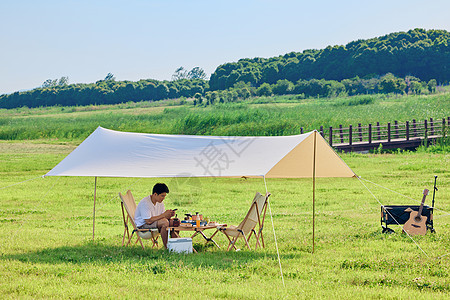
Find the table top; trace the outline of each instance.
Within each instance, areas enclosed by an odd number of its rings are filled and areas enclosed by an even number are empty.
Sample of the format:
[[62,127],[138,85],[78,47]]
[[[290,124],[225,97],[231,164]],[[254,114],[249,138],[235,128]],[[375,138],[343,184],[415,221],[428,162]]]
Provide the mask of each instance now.
[[172,230],[185,231],[199,231],[207,229],[211,229],[219,227],[225,227],[228,225],[226,224],[213,223],[215,224],[213,224],[210,223],[204,226],[202,226],[197,227],[197,226],[185,226],[171,227],[167,227]]

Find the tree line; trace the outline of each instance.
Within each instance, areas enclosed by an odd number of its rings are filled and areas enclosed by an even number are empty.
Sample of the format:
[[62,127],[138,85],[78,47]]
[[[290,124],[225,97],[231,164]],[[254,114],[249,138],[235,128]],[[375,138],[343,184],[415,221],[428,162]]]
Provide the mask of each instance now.
[[302,52],[292,52],[279,57],[265,58],[242,59],[237,62],[223,64],[217,68],[210,78],[210,90],[222,90],[232,87],[236,83],[242,81],[257,87],[265,83],[274,84],[279,80],[288,80],[293,83],[301,79],[305,80],[316,79],[335,80],[339,81],[357,76],[361,78],[373,75],[380,75],[391,73],[399,77],[411,75],[426,81],[435,79],[440,83],[447,83],[450,79],[450,33],[444,30],[433,30],[416,29],[406,32],[399,32],[372,39],[354,41],[344,46],[329,46],[321,50],[306,50]]
[[106,79],[89,84],[59,84],[60,80],[46,81],[42,87],[23,92],[16,92],[12,94],[0,96],[0,108],[30,107],[51,106],[57,105],[66,106],[76,106],[125,103],[123,102],[155,101],[165,99],[185,97],[192,97],[197,93],[204,94],[209,88],[208,81],[203,79],[181,79],[173,81],[161,81],[149,79],[135,82],[129,81],[116,81],[112,78]]
[[434,92],[438,83],[447,84],[450,78],[450,33],[444,30],[433,30],[416,29],[406,32],[394,33],[377,38],[355,41],[343,46],[328,47],[321,50],[306,50],[302,52],[292,52],[282,56],[267,58],[242,59],[237,62],[224,64],[218,67],[208,80],[204,71],[198,66],[189,71],[181,67],[176,69],[170,81],[162,81],[147,79],[135,82],[129,81],[116,81],[114,75],[110,73],[103,79],[91,84],[69,84],[69,78],[49,79],[44,82],[41,87],[28,91],[4,95],[0,95],[0,108],[31,107],[60,105],[65,106],[100,104],[113,104],[131,101],[154,101],[173,98],[195,98],[195,104],[212,104],[218,102],[228,102],[255,96],[264,96],[290,94],[296,94],[300,97],[331,97],[341,95],[350,95],[380,93],[412,93],[417,94]]
[[286,79],[280,80],[273,84],[264,83],[257,88],[248,83],[240,82],[236,83],[233,87],[225,90],[207,91],[204,96],[200,94],[194,95],[194,105],[202,105],[204,106],[219,103],[234,102],[240,99],[246,99],[254,96],[295,95],[297,99],[313,97],[327,97],[348,96],[372,94],[428,94],[436,92],[437,84],[436,80],[432,79],[427,82],[412,76],[407,76],[404,78],[397,77],[390,73],[380,76],[376,76],[364,78],[355,77],[350,79],[345,79],[341,81],[320,79],[303,80],[301,79],[294,83]]

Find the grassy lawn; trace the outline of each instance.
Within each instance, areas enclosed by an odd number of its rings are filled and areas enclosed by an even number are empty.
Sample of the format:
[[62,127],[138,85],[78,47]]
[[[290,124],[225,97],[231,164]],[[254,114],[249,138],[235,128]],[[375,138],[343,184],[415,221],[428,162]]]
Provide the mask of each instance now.
[[[154,183],[164,181],[172,189],[165,202],[167,208],[178,208],[178,216],[198,211],[212,220],[237,225],[243,218],[256,191],[265,192],[263,179],[212,178],[164,179],[98,178],[95,242],[92,241],[92,223],[94,178],[40,177],[53,167],[75,147],[75,142],[48,141],[44,142],[0,142],[0,292],[4,298],[140,298],[145,296],[182,298],[190,296],[205,299],[280,299],[330,299],[380,299],[448,299],[450,295],[450,199],[449,183],[450,155],[419,152],[396,154],[343,154],[342,158],[363,179],[316,179],[316,232],[315,253],[311,255],[312,245],[312,181],[308,179],[267,179],[267,186],[272,195],[270,199],[274,227],[276,233],[285,286],[282,282],[270,215],[266,219],[264,230],[266,249],[247,251],[241,241],[239,253],[204,245],[200,236],[193,240],[199,253],[188,255],[171,254],[161,249],[151,249],[149,243],[144,251],[137,245],[125,248],[121,246],[123,227],[118,193],[131,189],[137,201],[148,194]],[[434,222],[437,233],[411,238],[401,233],[399,226],[392,226],[396,233],[388,235],[381,233],[379,201],[384,204],[419,204],[424,187],[432,191],[435,174],[439,178]],[[223,247],[227,245],[224,235],[218,235],[217,242]],[[431,192],[425,203],[431,205]]]
[[[79,107],[47,107],[31,109],[21,108],[8,110],[0,109],[0,140],[52,140],[81,142],[99,126],[114,130],[140,132],[174,134],[223,135],[229,136],[236,135],[288,135],[299,134],[302,128],[307,132],[322,127],[326,128],[330,126],[337,127],[341,124],[345,127],[351,124],[355,126],[359,123],[364,125],[397,121],[401,122],[433,118],[440,121],[450,116],[450,92],[440,94],[416,96],[396,96],[374,95],[337,98],[305,99],[299,100],[292,96],[286,96],[254,98],[243,102],[221,104],[205,107],[194,107],[191,103],[179,106],[172,100],[167,101],[130,103],[125,104]],[[362,97],[373,99],[366,104],[358,104]]]

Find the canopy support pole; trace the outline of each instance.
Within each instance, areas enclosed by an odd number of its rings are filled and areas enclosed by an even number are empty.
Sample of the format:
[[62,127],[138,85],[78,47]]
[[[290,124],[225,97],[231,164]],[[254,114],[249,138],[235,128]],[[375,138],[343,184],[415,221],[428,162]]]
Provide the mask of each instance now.
[[314,134],[314,138],[313,155],[313,217],[312,215],[313,221],[313,229],[312,240],[313,238],[312,245],[312,252],[314,255],[315,245],[315,183],[316,163],[316,136],[317,132],[315,130]]
[[95,177],[94,194],[94,198],[93,215],[93,242],[95,238],[95,213],[96,199],[96,195],[97,181],[97,177]]

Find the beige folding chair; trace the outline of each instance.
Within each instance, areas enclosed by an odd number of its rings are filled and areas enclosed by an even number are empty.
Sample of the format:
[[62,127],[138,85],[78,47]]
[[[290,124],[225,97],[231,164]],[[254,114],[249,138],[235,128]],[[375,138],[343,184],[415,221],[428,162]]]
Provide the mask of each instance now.
[[[235,244],[237,240],[241,237],[244,239],[246,246],[250,249],[249,241],[252,235],[255,235],[256,242],[255,251],[259,246],[265,248],[264,241],[262,231],[266,212],[268,203],[268,198],[271,194],[267,192],[265,196],[257,192],[253,200],[249,210],[247,214],[241,223],[237,226],[219,227],[218,229],[226,235],[229,241],[228,249],[229,251],[232,247],[237,250]],[[254,231],[257,224],[258,226],[258,232]]]
[[[136,232],[137,239],[135,244],[139,241],[144,250],[144,246],[141,238],[146,240],[150,239],[152,242],[152,248],[158,246],[157,240],[159,236],[159,232],[158,229],[138,229],[135,223],[134,217],[137,206],[133,196],[129,189],[125,195],[118,193],[121,200],[121,204],[124,224],[124,232],[122,246],[124,246],[125,242],[125,238],[127,235],[128,240],[125,246],[129,245],[134,234]],[[133,230],[130,236],[128,224],[132,223]],[[124,214],[126,210],[126,215]]]

